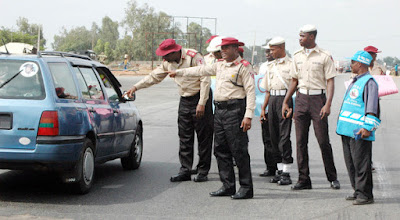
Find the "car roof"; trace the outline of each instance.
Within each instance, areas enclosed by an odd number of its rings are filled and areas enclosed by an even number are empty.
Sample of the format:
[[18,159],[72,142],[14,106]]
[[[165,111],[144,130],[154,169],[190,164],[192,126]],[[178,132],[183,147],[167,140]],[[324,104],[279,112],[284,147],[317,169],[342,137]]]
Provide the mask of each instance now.
[[62,52],[58,52],[52,51],[48,52],[47,51],[43,52],[38,52],[38,54],[26,54],[22,55],[18,54],[14,54],[0,53],[0,58],[10,59],[25,60],[42,60],[46,62],[56,62],[61,60],[65,60],[69,61],[74,64],[72,65],[85,66],[93,66],[93,65],[97,67],[106,67],[105,65],[86,56]]

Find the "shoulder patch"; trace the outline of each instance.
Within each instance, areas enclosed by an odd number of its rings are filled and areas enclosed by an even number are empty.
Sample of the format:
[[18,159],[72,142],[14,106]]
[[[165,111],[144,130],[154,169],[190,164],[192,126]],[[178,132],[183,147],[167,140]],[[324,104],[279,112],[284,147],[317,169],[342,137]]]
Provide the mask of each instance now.
[[223,61],[225,60],[221,58],[221,59],[216,60],[219,61],[217,62]]
[[296,54],[300,52],[304,50],[302,49],[300,49],[295,52],[293,53]]
[[250,62],[247,61],[243,59],[240,61],[246,68],[249,64],[250,66]]
[[331,56],[331,53],[328,51],[320,48],[320,51],[325,54],[329,56]]
[[197,53],[197,52],[191,50],[187,50],[187,53],[185,53],[191,57],[195,57]]

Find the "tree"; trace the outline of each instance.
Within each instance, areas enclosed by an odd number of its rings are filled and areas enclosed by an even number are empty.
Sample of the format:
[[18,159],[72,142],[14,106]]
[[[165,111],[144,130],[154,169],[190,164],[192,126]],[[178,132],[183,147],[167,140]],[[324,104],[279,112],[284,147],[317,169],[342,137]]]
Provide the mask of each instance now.
[[100,39],[98,39],[96,44],[94,48],[93,49],[96,54],[102,54],[100,53],[104,52],[104,44],[102,40]]
[[[41,27],[41,25],[37,24],[29,24],[29,23],[28,19],[21,17],[17,20],[17,22],[18,30],[16,31],[9,29],[10,28],[1,27],[0,32],[0,36],[5,42],[6,43],[13,42],[17,42],[26,43],[34,46],[37,47],[37,43],[39,27]],[[40,50],[44,50],[44,46],[46,42],[46,40],[43,36],[43,30],[44,29],[40,28]]]
[[92,40],[92,47],[90,47],[94,50],[95,47],[98,41],[99,37],[100,28],[98,26],[94,21],[92,24],[91,30]]
[[[396,57],[392,57],[388,56],[383,58],[383,62],[387,64],[385,65],[392,67],[396,65],[396,64],[400,64],[400,60]],[[378,64],[379,62],[381,60],[378,60]]]
[[[190,42],[189,47],[191,47],[198,50],[203,54],[206,54],[207,52],[206,50],[207,46],[206,42],[211,36],[211,31],[207,28],[203,27],[202,29],[201,25],[197,24],[198,23],[191,22],[188,27],[187,33],[188,32],[189,33],[188,40]],[[194,33],[197,35],[195,35],[190,33]]]
[[109,42],[112,49],[115,49],[117,42],[119,38],[119,33],[118,29],[119,25],[117,21],[112,21],[112,19],[107,16],[102,19],[102,26],[99,32],[100,36],[100,39],[104,42]]
[[54,38],[54,42],[51,46],[57,51],[63,51],[67,52],[74,51],[74,52],[85,51],[92,48],[91,46],[92,44],[92,33],[83,26],[79,27],[77,27],[72,29],[68,31],[67,29],[63,27],[62,32],[61,30],[60,35],[55,35]]
[[104,52],[105,54],[109,60],[113,60],[113,54],[114,56],[113,52],[113,49],[111,48],[111,44],[108,42],[107,41],[104,45]]
[[390,56],[383,58],[383,61],[387,64],[385,65],[392,66],[393,66],[394,58],[392,57],[388,57]]

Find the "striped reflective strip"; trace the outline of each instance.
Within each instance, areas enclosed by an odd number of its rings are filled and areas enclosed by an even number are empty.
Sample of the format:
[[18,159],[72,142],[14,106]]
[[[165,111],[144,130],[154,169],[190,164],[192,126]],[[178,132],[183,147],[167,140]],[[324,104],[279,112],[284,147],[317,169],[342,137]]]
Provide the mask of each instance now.
[[344,117],[339,117],[339,120],[349,122],[354,124],[363,125],[364,123],[360,121]]

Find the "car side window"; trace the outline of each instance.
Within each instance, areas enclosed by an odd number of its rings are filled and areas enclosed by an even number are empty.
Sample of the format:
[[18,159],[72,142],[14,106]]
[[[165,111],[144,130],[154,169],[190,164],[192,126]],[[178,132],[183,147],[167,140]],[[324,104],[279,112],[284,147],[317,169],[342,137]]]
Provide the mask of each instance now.
[[[89,94],[90,99],[93,99],[104,100],[104,97],[102,89],[93,69],[89,67],[79,67],[76,69],[80,71],[77,75],[80,73],[86,86],[82,91],[82,95],[87,97]],[[80,86],[83,86],[81,82],[80,81]]]
[[110,101],[119,101],[118,93],[117,92],[113,86],[113,85],[108,77],[105,72],[100,68],[95,69],[97,70],[102,81],[105,87],[105,92],[107,95]]
[[75,71],[78,82],[78,85],[80,89],[82,94],[82,98],[87,100],[90,99],[91,99],[89,92],[88,86],[87,86],[84,78],[78,67],[74,67],[74,71]]
[[77,99],[78,97],[78,93],[76,89],[75,81],[72,77],[70,70],[67,64],[68,63],[48,63],[49,68],[52,75],[56,93],[59,98],[64,99]]

